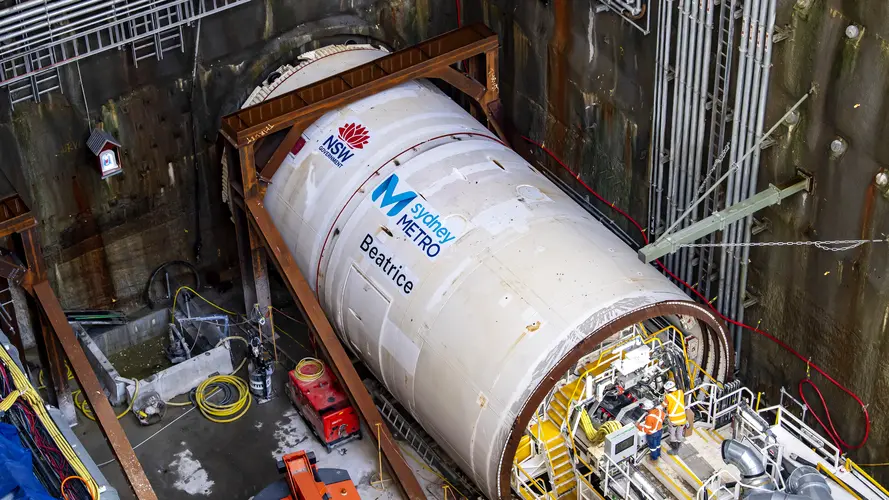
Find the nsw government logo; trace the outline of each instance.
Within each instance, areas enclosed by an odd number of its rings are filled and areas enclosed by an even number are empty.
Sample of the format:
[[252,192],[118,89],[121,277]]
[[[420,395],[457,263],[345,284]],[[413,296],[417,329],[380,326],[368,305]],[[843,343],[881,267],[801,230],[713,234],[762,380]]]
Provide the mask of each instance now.
[[361,149],[368,144],[370,137],[368,130],[362,125],[355,123],[348,123],[338,128],[337,135],[332,134],[326,139],[322,143],[319,147],[319,151],[323,154],[335,165],[340,168],[350,159],[355,155],[354,150]]

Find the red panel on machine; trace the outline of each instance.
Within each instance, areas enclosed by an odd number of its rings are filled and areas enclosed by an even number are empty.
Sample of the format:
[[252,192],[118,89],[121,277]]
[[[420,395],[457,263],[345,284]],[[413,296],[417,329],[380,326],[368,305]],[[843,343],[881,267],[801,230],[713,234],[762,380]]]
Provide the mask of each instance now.
[[312,364],[307,364],[289,372],[288,395],[303,417],[312,428],[317,437],[325,444],[329,451],[334,446],[360,436],[360,424],[356,413],[335,377],[327,367],[316,360],[312,360]]
[[295,370],[290,372],[291,382],[297,387],[299,392],[305,397],[309,404],[316,412],[320,413],[342,403],[347,402],[347,398],[340,388],[337,380],[331,375],[330,370],[325,367],[324,371],[317,380],[306,382],[299,380],[296,376]]

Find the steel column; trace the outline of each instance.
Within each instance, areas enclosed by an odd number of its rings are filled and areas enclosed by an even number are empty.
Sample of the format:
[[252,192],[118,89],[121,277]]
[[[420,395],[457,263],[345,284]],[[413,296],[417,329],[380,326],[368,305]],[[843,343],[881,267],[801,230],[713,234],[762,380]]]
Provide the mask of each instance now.
[[[245,304],[248,316],[252,308],[257,308],[260,315],[265,315],[271,305],[271,300],[266,255],[261,235],[257,234],[254,227],[248,224],[247,233],[250,255],[250,271],[252,271],[252,292],[255,302],[251,304]],[[243,193],[245,199],[259,199],[262,195],[256,172],[254,144],[248,144],[238,150]],[[261,322],[261,334],[265,336],[273,335],[270,321]],[[290,131],[293,132],[296,126]]]
[[33,292],[43,319],[48,331],[54,332],[53,338],[57,338],[69,361],[74,375],[93,411],[101,429],[122,469],[133,492],[139,500],[156,500],[157,498],[114,412],[83,350],[66,317],[58,300],[47,281],[43,280],[33,286]]
[[[27,300],[32,324],[34,328],[34,336],[41,364],[46,375],[45,380],[49,403],[59,408],[64,416],[70,421],[76,419],[74,405],[70,392],[65,361],[59,342],[43,316],[39,314],[39,305],[33,296],[29,295]],[[38,240],[36,229],[32,227],[23,232],[14,234],[13,239],[16,250],[23,258],[29,271],[27,283],[35,283],[47,280],[46,266]]]

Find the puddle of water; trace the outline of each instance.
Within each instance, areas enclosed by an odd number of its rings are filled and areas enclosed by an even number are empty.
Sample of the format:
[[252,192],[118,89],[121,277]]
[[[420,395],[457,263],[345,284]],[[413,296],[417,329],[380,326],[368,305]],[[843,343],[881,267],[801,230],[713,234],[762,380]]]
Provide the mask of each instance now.
[[123,377],[134,379],[144,379],[157,372],[172,366],[165,354],[165,335],[160,335],[111,355],[107,358]]

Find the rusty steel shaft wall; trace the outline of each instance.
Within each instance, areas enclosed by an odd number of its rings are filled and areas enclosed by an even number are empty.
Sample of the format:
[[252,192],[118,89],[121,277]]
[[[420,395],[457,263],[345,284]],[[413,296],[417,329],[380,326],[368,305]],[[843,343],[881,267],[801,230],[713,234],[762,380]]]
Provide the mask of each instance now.
[[[638,262],[635,252],[579,207],[563,192],[432,84],[419,80],[370,96],[323,116],[308,129],[271,180],[263,203],[343,341],[357,354],[424,428],[493,499],[509,496],[508,474],[518,439],[543,396],[570,365],[608,337],[649,317],[682,315],[697,317],[706,328],[696,360],[718,377],[726,377],[730,365],[724,330],[706,308],[697,305],[653,268]],[[285,67],[275,81],[255,90],[246,104],[250,105],[385,55],[371,46],[331,46],[308,54],[294,67]]]

